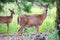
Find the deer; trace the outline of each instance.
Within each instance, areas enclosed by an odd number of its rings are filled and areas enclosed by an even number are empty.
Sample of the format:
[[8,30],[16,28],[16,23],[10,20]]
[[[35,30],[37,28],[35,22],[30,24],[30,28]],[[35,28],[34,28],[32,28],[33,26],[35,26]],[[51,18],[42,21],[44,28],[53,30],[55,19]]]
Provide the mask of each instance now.
[[45,5],[42,3],[39,5],[44,8],[43,13],[41,14],[29,14],[31,15],[27,14],[22,14],[17,17],[17,22],[19,26],[18,33],[19,34],[23,35],[22,34],[22,31],[24,27],[31,27],[35,26],[36,30],[35,28],[36,32],[37,35],[39,32],[39,26],[41,26],[41,25],[47,16],[47,13],[49,4],[47,5]]
[[0,23],[4,23],[7,24],[7,32],[8,34],[9,24],[11,21],[12,21],[14,12],[13,10],[9,9],[9,10],[11,14],[10,16],[0,16]]

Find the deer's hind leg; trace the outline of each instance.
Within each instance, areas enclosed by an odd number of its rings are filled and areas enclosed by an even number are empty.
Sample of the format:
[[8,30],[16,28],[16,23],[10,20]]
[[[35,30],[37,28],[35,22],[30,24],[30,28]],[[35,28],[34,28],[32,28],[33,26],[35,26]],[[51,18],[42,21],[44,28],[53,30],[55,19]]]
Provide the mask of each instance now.
[[18,30],[18,34],[21,34],[22,36],[22,31],[24,27],[24,25],[21,25]]

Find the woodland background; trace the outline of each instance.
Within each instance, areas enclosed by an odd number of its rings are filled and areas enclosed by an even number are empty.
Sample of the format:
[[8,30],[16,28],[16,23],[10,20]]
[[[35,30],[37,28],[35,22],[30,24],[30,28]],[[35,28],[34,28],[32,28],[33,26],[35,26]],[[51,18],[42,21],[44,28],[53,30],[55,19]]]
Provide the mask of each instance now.
[[[59,25],[60,23],[60,21],[57,20],[60,20],[60,16],[59,18],[60,14],[60,0],[0,0],[0,16],[9,16],[10,14],[9,10],[7,9],[11,9],[14,8],[14,10],[15,14],[14,14],[12,22],[9,24],[9,33],[15,34],[16,32],[17,34],[18,27],[17,20],[17,16],[23,13],[28,14],[41,14],[43,10],[40,6],[37,6],[37,2],[39,5],[40,2],[44,2],[46,4],[50,3],[48,10],[48,13],[46,18],[43,23],[39,28],[39,31],[42,32],[48,32],[52,34],[48,36],[52,38],[48,40],[51,40],[53,37],[53,40],[59,40],[60,35],[59,37],[60,33],[58,32],[60,31],[60,27],[56,25]],[[7,33],[7,31],[6,28],[7,30],[6,24],[0,24],[0,33]],[[24,33],[31,34],[29,33],[34,33],[34,27],[30,27],[32,28],[27,28],[27,31],[26,29]]]

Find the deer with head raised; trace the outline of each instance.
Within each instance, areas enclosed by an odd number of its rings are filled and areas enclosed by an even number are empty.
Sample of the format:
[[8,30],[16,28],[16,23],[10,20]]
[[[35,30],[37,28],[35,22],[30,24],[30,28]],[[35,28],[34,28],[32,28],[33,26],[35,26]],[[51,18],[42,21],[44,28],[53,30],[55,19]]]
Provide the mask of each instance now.
[[0,23],[4,23],[7,24],[7,31],[8,33],[9,25],[9,24],[12,20],[14,12],[13,10],[9,9],[9,10],[11,14],[10,16],[0,16]]
[[48,8],[48,4],[47,6],[41,3],[41,5],[40,3],[41,7],[45,8],[44,9],[42,14],[32,14],[34,15],[23,14],[19,16],[18,15],[17,21],[19,25],[20,26],[18,30],[18,34],[22,34],[22,31],[25,26],[26,26],[30,27],[35,26],[36,30],[36,33],[40,32],[38,31],[39,29],[39,27],[43,22],[47,15]]

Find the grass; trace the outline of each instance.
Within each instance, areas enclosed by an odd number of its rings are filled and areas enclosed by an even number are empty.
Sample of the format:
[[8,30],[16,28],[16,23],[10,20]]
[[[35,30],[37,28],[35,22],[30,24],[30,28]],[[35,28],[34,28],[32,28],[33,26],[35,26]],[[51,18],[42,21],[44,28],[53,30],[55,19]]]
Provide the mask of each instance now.
[[[55,29],[55,19],[56,19],[56,6],[52,7],[51,9],[48,9],[48,13],[47,13],[47,16],[46,19],[44,21],[41,26],[39,27],[39,30],[40,32],[50,32],[50,33],[53,32],[53,30]],[[8,4],[8,3],[4,4],[4,8],[3,9],[4,9],[4,11],[0,13],[0,15],[2,15],[4,16],[7,15],[7,16],[10,15],[9,11],[8,11],[9,8],[12,9],[12,6],[14,8],[14,11],[15,11],[15,15],[13,16],[13,19],[12,22],[10,23],[10,25],[9,25],[9,33],[15,34],[14,33],[17,33],[17,30],[18,30],[17,18],[18,14],[20,14],[20,11],[18,10],[18,7],[17,7],[16,3],[10,3]],[[33,6],[31,10],[32,11],[32,13],[28,13],[28,14],[41,14],[42,13],[42,8],[39,7],[37,6]],[[7,27],[6,24],[0,24],[0,33],[6,33],[7,32]],[[50,36],[49,37],[48,40],[51,40],[51,39],[57,40],[58,39],[57,33],[56,33],[57,31],[55,31],[55,33],[51,34],[51,37],[54,37],[54,38],[52,38],[50,39]],[[34,33],[34,27],[31,27],[31,28],[27,28],[26,32],[25,33],[29,34],[29,33]],[[52,36],[55,35],[55,36]],[[57,36],[57,37],[56,36]],[[56,38],[55,37],[56,37]],[[55,38],[55,39],[54,38]]]

